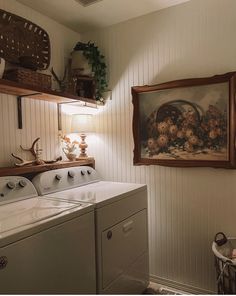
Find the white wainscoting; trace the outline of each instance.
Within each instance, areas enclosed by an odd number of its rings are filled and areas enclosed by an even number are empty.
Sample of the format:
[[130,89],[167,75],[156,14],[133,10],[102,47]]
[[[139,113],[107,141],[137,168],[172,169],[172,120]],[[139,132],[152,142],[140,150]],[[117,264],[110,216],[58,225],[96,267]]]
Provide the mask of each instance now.
[[83,40],[95,40],[106,57],[109,71],[110,85],[112,89],[112,98],[98,115],[96,124],[97,130],[92,152],[96,160],[96,166],[105,179],[130,182],[147,183],[149,190],[149,218],[150,270],[152,280],[160,280],[165,281],[170,285],[178,285],[192,291],[207,293],[216,289],[214,262],[211,250],[211,244],[216,232],[223,231],[229,235],[236,235],[235,220],[236,198],[236,172],[232,170],[205,168],[172,168],[157,166],[133,166],[132,110],[131,86],[158,83],[185,78],[210,76],[217,74],[222,74],[236,69],[236,42],[234,37],[236,22],[235,14],[236,8],[236,0],[196,0],[151,14],[99,31],[86,34]]

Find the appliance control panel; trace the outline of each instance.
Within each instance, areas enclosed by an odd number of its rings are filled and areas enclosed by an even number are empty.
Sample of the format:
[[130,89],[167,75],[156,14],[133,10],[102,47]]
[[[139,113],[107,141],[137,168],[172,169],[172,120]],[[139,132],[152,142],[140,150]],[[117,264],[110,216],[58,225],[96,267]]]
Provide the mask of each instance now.
[[18,176],[3,176],[5,177],[0,177],[0,205],[24,199],[31,198],[37,196],[38,196],[37,192],[31,181],[26,178]]
[[53,193],[60,191],[69,189],[85,185],[95,182],[100,181],[100,177],[96,170],[88,166],[82,166],[78,167],[66,168],[60,169],[47,171],[39,174],[35,177],[34,177],[32,181],[37,190],[40,195],[43,195]]

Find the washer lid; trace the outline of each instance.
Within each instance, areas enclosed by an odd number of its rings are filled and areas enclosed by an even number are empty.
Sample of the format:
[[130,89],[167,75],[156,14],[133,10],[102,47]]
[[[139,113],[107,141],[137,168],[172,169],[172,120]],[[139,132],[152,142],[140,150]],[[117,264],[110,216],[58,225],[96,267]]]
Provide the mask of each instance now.
[[12,234],[21,231],[21,227],[25,229],[25,226],[32,227],[36,225],[44,222],[44,220],[55,217],[62,213],[74,208],[81,209],[86,205],[76,204],[70,203],[70,202],[54,200],[47,199],[39,197],[32,198],[16,202],[0,206],[0,238],[7,236],[9,232]]
[[137,192],[141,190],[146,190],[147,186],[143,184],[127,183],[114,182],[104,181],[101,181],[93,183],[87,185],[59,192],[46,195],[47,197],[60,199],[63,200],[67,200],[73,202],[77,202],[92,203],[96,205],[96,207],[100,207],[119,199],[126,197]]

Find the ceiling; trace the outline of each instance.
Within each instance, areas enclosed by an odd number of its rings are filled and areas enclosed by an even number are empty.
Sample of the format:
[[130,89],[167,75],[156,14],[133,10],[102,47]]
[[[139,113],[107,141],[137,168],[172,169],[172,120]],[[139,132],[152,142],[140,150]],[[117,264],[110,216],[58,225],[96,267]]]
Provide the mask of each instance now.
[[146,14],[165,8],[189,1],[190,0],[103,0],[97,1],[91,5],[87,6],[80,5],[79,0],[42,0],[38,1],[34,0],[16,0],[19,2],[30,7],[43,14],[68,27],[77,32],[82,33],[86,31],[102,28],[112,25]]

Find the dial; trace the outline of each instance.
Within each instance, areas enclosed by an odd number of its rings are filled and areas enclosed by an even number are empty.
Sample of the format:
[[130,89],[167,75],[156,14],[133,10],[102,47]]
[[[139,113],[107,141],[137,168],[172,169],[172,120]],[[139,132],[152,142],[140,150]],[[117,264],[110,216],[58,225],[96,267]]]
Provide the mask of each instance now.
[[68,175],[70,178],[74,178],[75,174],[74,171],[68,171]]
[[89,175],[93,172],[91,170],[87,170],[87,174]]
[[83,169],[81,172],[82,177],[83,176],[85,175],[85,171]]
[[12,190],[13,189],[15,188],[15,183],[11,181],[10,180],[7,184],[7,187]]
[[56,180],[60,181],[62,178],[63,177],[59,174],[55,174],[57,175],[55,176]]
[[19,183],[20,187],[22,187],[22,188],[26,186],[27,184],[28,183],[24,180],[20,180]]

